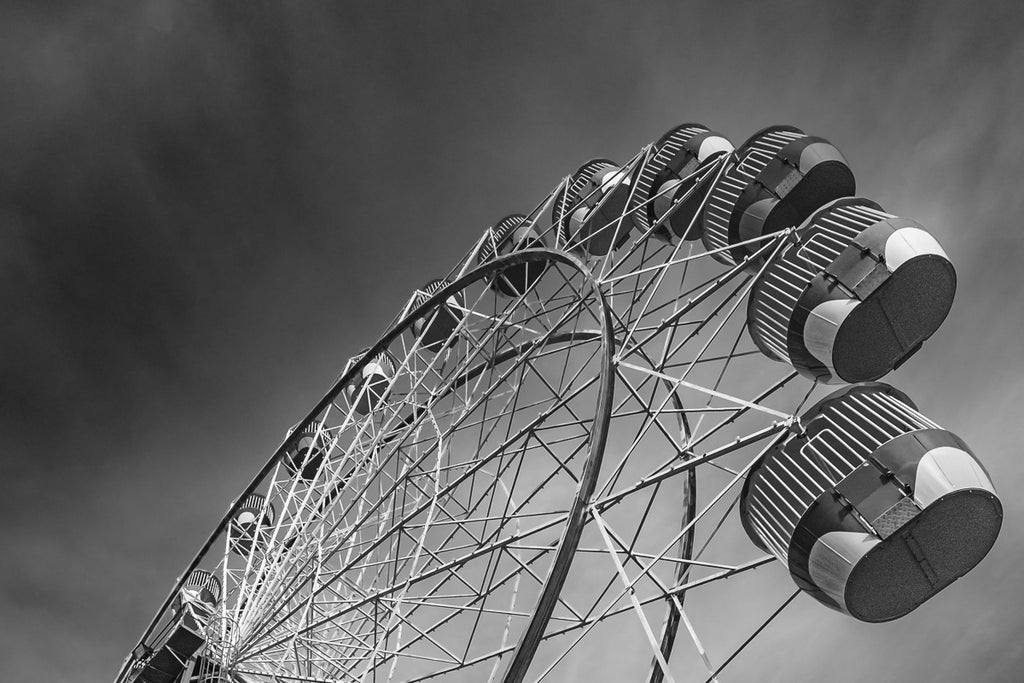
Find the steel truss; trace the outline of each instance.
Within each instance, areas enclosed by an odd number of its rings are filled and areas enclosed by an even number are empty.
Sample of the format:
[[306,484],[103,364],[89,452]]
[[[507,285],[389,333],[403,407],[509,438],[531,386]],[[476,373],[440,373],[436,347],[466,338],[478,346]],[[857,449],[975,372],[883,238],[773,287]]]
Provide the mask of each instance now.
[[[140,641],[151,644],[173,619],[172,603],[192,569],[205,568],[219,576],[225,592],[206,628],[204,656],[221,675],[251,681],[532,681],[561,680],[588,661],[607,661],[610,631],[622,644],[614,659],[633,678],[672,682],[683,668],[698,680],[713,679],[794,597],[779,594],[774,609],[728,631],[702,611],[705,592],[727,599],[740,577],[773,561],[744,542],[733,512],[744,476],[759,457],[799,424],[794,416],[816,388],[788,367],[765,359],[745,334],[745,301],[760,270],[796,235],[792,229],[747,242],[752,255],[734,267],[722,266],[694,242],[667,242],[656,235],[671,213],[606,256],[589,256],[545,219],[571,180],[567,177],[526,219],[551,247],[522,250],[477,266],[482,240],[447,274],[449,283],[401,313],[378,342],[344,372],[295,430],[313,429],[321,460],[308,480],[286,468],[287,439],[244,490],[179,580]],[[373,358],[387,350],[397,367],[376,409],[362,416],[346,391]],[[256,492],[269,510],[244,554],[232,546],[229,529],[241,501]],[[542,264],[544,273],[516,298],[499,294],[491,284],[513,265]],[[444,345],[429,348],[414,326],[446,305],[458,318]],[[640,173],[653,156],[647,147],[626,165],[620,181]],[[691,179],[718,177],[732,160],[727,155],[699,169]],[[640,202],[604,227],[619,231]],[[130,680],[133,660],[129,658],[118,680]],[[692,646],[676,653],[680,632]],[[632,655],[645,642],[649,655]]]

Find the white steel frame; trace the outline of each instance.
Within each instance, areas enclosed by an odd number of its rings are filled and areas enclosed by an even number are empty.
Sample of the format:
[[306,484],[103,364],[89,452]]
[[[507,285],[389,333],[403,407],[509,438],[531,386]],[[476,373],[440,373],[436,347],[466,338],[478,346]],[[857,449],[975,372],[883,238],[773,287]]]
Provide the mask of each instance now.
[[[345,372],[294,431],[320,422],[316,443],[328,454],[312,482],[293,475],[282,463],[283,443],[237,500],[258,491],[277,512],[244,558],[232,553],[227,535],[234,504],[182,576],[198,566],[218,572],[225,595],[208,627],[204,656],[245,681],[292,681],[553,680],[606,623],[633,624],[650,647],[649,668],[636,674],[653,682],[678,680],[670,662],[681,625],[708,680],[716,680],[723,668],[795,598],[788,591],[740,644],[722,650],[699,635],[702,619],[683,602],[692,591],[719,590],[725,597],[734,578],[775,560],[749,545],[749,557],[737,559],[717,547],[719,537],[739,527],[734,511],[742,479],[762,454],[801,427],[795,416],[816,387],[787,367],[764,358],[744,333],[745,305],[750,289],[766,263],[798,240],[794,229],[749,241],[750,257],[733,267],[720,265],[696,242],[666,242],[654,236],[672,212],[607,256],[593,257],[576,248],[545,218],[571,178],[564,179],[528,217],[550,248],[523,250],[477,267],[482,238],[448,275],[450,283],[417,307],[407,306],[377,343]],[[387,349],[399,363],[384,400],[367,417],[358,414],[343,390],[370,359]],[[450,303],[456,291],[465,295],[447,347],[436,353],[423,349],[411,323]],[[488,283],[513,264],[546,263],[544,275],[516,299],[500,295]],[[152,644],[167,625],[179,581],[140,640]],[[689,180],[717,179],[736,158],[728,154],[696,171]],[[619,183],[638,175],[653,156],[649,146],[627,163]],[[618,231],[641,202],[605,227]],[[134,661],[129,658],[118,679],[130,680]]]

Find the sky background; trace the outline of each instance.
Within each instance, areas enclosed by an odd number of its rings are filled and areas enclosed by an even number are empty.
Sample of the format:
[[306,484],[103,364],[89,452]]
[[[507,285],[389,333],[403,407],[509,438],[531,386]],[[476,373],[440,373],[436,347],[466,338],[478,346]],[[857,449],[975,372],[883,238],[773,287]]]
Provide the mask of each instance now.
[[832,140],[848,157],[864,195],[931,228],[958,267],[959,296],[942,330],[890,380],[915,398],[925,413],[965,438],[987,466],[1005,503],[1004,529],[993,551],[977,569],[906,619],[882,626],[857,623],[807,602],[772,635],[773,655],[734,670],[764,680],[818,680],[837,670],[837,680],[1013,680],[1024,661],[1024,523],[1022,443],[1024,436],[1024,300],[1019,296],[1024,259],[1024,40],[1018,3],[911,2],[638,4],[389,2],[361,3],[147,2],[5,2],[0,8],[0,569],[0,681],[109,681],[179,573],[226,509],[295,421],[324,393],[347,357],[374,340],[416,286],[444,272],[495,219],[531,208],[562,176],[593,156],[623,160],[677,122],[702,121],[738,142],[766,124],[789,123]]

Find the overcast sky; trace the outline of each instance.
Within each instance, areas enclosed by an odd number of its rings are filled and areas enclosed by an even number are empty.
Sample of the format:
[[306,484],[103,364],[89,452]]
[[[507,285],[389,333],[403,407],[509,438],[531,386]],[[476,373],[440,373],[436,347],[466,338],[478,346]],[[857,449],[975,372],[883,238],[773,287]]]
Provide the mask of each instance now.
[[741,675],[765,666],[759,680],[815,680],[838,668],[838,680],[1011,680],[1024,662],[1024,542],[1021,443],[1024,438],[1024,301],[1019,294],[1024,263],[1024,40],[1017,2],[678,3],[662,6],[521,2],[486,9],[482,3],[296,3],[147,1],[126,3],[6,2],[0,12],[0,534],[0,681],[107,681],[202,540],[291,425],[321,396],[347,357],[373,340],[417,286],[446,270],[485,227],[506,214],[530,209],[561,176],[592,156],[624,159],[675,123],[700,120],[739,142],[764,125],[787,122],[828,138],[848,156],[864,195],[931,228],[959,268],[959,295],[945,327],[890,380],[917,400],[922,410],[969,442],[992,474],[1005,506],[1004,530],[991,555],[972,573],[903,621],[881,626],[854,623],[807,601],[772,636],[776,657],[736,666]]

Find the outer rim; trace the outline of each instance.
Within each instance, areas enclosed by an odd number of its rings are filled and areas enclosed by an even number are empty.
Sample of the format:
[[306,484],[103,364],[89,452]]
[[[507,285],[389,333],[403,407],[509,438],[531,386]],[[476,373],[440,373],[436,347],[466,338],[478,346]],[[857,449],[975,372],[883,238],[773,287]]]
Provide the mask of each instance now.
[[[361,372],[362,368],[410,328],[414,322],[454,293],[511,265],[535,262],[558,262],[571,267],[584,276],[583,295],[593,294],[600,312],[601,357],[598,396],[588,454],[576,493],[551,564],[528,624],[522,631],[502,680],[506,683],[521,683],[543,636],[569,570],[585,524],[586,511],[600,472],[611,414],[614,384],[612,319],[607,302],[597,280],[578,258],[566,252],[546,248],[524,250],[492,260],[464,274],[431,295],[388,329],[377,342],[368,348],[358,362],[351,364],[307,415],[294,426],[295,433],[305,429],[331,404],[349,382]],[[284,457],[290,439],[286,438],[231,505],[193,559],[176,580],[172,589],[125,660],[115,680],[124,681],[130,670],[134,651],[151,637],[156,627],[191,574],[207,556],[216,541],[226,531],[239,507],[254,492]]]

